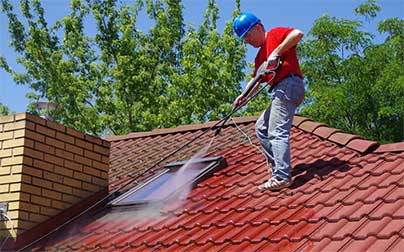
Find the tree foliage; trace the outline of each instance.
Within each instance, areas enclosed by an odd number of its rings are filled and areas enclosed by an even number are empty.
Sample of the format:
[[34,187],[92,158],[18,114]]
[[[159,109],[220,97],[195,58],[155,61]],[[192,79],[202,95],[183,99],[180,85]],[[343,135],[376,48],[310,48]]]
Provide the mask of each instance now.
[[[387,19],[379,23],[379,31],[387,34],[386,42],[379,44],[372,44],[372,34],[362,30],[362,22],[343,19],[324,15],[317,19],[309,33],[309,37],[305,39],[300,48],[300,53],[302,61],[302,69],[306,77],[306,82],[308,89],[304,106],[302,110],[303,114],[337,128],[383,142],[403,141],[404,137],[404,70],[403,65],[404,25],[403,20],[395,19]],[[375,17],[380,8],[371,0],[355,9],[358,15],[365,18]]]
[[4,116],[9,114],[10,112],[8,107],[4,105],[0,102],[0,116]]
[[[33,92],[26,95],[33,101],[28,108],[29,112],[40,113],[33,104],[39,100],[46,100],[59,104],[59,109],[51,111],[53,118],[70,127],[96,135],[119,134],[194,123],[221,118],[230,111],[233,100],[241,92],[239,83],[244,79],[250,80],[244,73],[247,63],[245,59],[246,47],[234,37],[230,19],[221,34],[217,29],[219,11],[215,0],[208,0],[202,24],[195,28],[192,24],[184,25],[182,2],[172,0],[133,0],[129,6],[117,0],[71,0],[69,14],[51,25],[47,21],[40,0],[20,0],[21,15],[17,15],[10,0],[0,0],[2,11],[9,20],[10,46],[21,56],[16,60],[26,71],[22,73],[15,72],[8,64],[5,58],[0,56],[0,66],[11,75],[17,84],[29,86]],[[325,14],[318,18],[304,40],[297,46],[307,88],[305,103],[300,109],[302,114],[337,128],[383,142],[395,142],[404,140],[404,23],[404,19],[392,18],[381,21],[378,25],[378,31],[386,36],[386,40],[379,44],[373,43],[373,35],[363,29],[363,22],[375,18],[380,9],[375,0],[369,0],[354,9],[358,20],[349,20],[330,16]],[[243,115],[258,114],[268,105],[269,97],[263,92],[238,114]],[[147,31],[141,30],[137,21],[146,16],[151,24]],[[239,13],[240,1],[236,0],[233,16]],[[9,114],[8,108],[0,104],[0,113]],[[95,27],[95,31],[91,33],[86,29],[89,25]]]
[[[51,111],[53,118],[66,125],[95,135],[106,134],[125,134],[129,132],[149,130],[162,127],[170,127],[186,123],[203,122],[210,119],[217,119],[230,111],[232,101],[239,91],[245,65],[245,47],[233,36],[230,21],[221,35],[217,30],[218,8],[214,0],[207,1],[206,12],[202,24],[196,29],[191,26],[186,26],[183,21],[183,9],[181,1],[165,0],[134,0],[131,5],[126,5],[116,0],[72,0],[70,4],[70,14],[52,25],[48,24],[40,0],[20,0],[20,6],[24,20],[19,19],[10,0],[1,0],[2,12],[7,15],[9,22],[10,44],[20,56],[17,61],[24,67],[26,73],[18,73],[11,69],[3,57],[0,66],[11,74],[17,84],[29,85],[34,92],[27,95],[34,102],[44,99],[59,104],[59,109]],[[145,32],[138,28],[137,19],[145,14],[152,24],[149,30]],[[95,34],[89,34],[85,27],[90,23],[96,27]],[[28,111],[35,113],[40,113],[32,104]],[[239,10],[239,1],[236,1],[235,16]]]

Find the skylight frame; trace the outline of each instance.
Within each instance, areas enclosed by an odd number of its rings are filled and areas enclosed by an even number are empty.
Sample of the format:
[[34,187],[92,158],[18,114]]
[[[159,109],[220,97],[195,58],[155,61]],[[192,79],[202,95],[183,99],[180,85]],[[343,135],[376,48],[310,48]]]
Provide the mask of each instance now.
[[161,204],[173,197],[180,192],[182,188],[191,184],[192,189],[199,183],[203,181],[209,177],[213,175],[213,173],[227,166],[226,161],[224,157],[218,156],[220,157],[215,157],[201,158],[193,161],[195,162],[204,163],[208,165],[202,169],[195,178],[183,184],[174,190],[171,195],[165,198],[158,200],[137,200],[130,202],[123,202],[127,198],[149,185],[160,177],[167,173],[171,172],[175,172],[175,170],[181,168],[181,166],[188,162],[190,160],[179,161],[173,162],[165,165],[163,169],[154,175],[147,179],[141,184],[131,189],[118,197],[112,201],[107,205],[109,205],[115,208],[117,207],[140,206],[147,204]]

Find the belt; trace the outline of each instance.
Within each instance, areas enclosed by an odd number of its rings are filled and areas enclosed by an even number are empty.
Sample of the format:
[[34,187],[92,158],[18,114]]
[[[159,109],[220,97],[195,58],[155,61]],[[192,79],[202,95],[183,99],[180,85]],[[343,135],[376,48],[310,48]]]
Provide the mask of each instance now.
[[303,78],[299,75],[295,73],[290,73],[288,74],[281,80],[275,83],[274,82],[272,86],[271,84],[269,91],[267,92],[271,93],[274,87],[280,82],[287,78],[292,77],[297,77],[301,79]]

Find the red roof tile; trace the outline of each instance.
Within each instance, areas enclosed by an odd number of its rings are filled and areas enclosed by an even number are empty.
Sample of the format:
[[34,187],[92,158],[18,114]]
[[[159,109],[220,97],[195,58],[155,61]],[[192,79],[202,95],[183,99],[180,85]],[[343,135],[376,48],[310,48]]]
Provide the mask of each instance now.
[[[225,156],[228,166],[217,172],[211,177],[197,185],[180,205],[168,205],[161,209],[161,218],[150,219],[135,210],[104,210],[87,221],[65,230],[53,238],[36,245],[37,250],[42,248],[61,251],[77,250],[106,251],[148,251],[153,250],[176,251],[390,251],[398,251],[404,246],[404,174],[404,152],[400,144],[378,147],[378,143],[316,123],[304,117],[296,116],[293,123],[291,142],[293,177],[294,181],[291,187],[278,192],[259,192],[256,186],[268,178],[267,167],[254,134],[254,125],[256,117],[236,119],[237,123],[251,138],[255,146],[251,146],[242,134],[231,123],[223,129],[209,150],[208,156]],[[204,124],[180,127],[172,129],[130,134],[126,136],[111,138],[111,159],[110,181],[117,188],[131,179],[129,175],[135,172],[160,169],[165,163],[190,157],[212,139],[212,131],[183,150],[171,156],[158,167],[151,166],[187,141],[212,126],[215,122]],[[151,174],[146,172],[139,181]],[[123,191],[137,184],[133,183]]]
[[327,139],[332,135],[335,133],[339,132],[343,132],[341,130],[328,127],[324,126],[320,127],[319,127],[314,130],[313,133],[314,134],[321,137],[325,139]]
[[379,146],[379,143],[374,141],[370,141],[362,139],[354,139],[347,144],[347,147],[358,151],[362,153],[364,153]]
[[404,150],[404,141],[399,143],[385,144],[380,146],[374,151],[375,153],[392,152],[403,152]]
[[325,126],[325,124],[315,122],[311,121],[305,121],[300,124],[299,124],[298,128],[303,130],[307,132],[311,133],[316,130],[316,129],[320,127]]
[[295,115],[293,119],[293,126],[298,127],[300,126],[300,124],[306,121],[312,121],[308,118],[304,117],[296,115]]
[[355,135],[345,133],[341,132],[337,132],[333,134],[329,137],[329,141],[330,140],[344,146],[349,142],[354,139],[358,139],[359,137]]

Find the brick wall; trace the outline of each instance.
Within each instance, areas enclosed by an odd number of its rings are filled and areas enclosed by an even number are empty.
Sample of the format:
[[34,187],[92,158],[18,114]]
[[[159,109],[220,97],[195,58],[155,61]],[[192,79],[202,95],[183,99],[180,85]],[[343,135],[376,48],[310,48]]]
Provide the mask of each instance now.
[[51,121],[26,113],[0,117],[0,202],[9,202],[7,215],[12,219],[15,232],[11,232],[11,223],[3,221],[0,224],[0,236],[4,237],[11,233],[14,237],[19,234],[45,221],[66,209],[99,191],[105,189],[108,185],[109,142],[77,131]]

